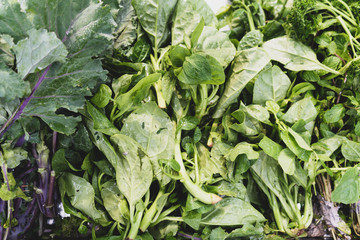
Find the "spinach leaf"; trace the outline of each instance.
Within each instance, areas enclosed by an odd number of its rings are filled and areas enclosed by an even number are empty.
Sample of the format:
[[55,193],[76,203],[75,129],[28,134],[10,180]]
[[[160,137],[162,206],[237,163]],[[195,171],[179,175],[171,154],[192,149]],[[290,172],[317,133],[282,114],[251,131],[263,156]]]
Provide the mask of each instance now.
[[337,202],[347,204],[355,203],[359,200],[360,196],[360,187],[359,170],[355,167],[347,170],[343,176],[341,178],[338,184],[335,188],[331,195],[331,199],[333,202]]
[[116,171],[116,180],[118,187],[121,192],[127,199],[130,205],[134,206],[145,194],[148,190],[152,182],[153,174],[151,163],[148,156],[146,156],[141,147],[137,142],[130,137],[120,134],[114,134],[110,139],[120,160],[115,163],[114,167]]
[[264,43],[263,47],[272,59],[281,63],[284,64],[284,67],[292,71],[298,71],[309,70],[307,71],[316,70],[324,70],[331,73],[338,74],[340,73],[335,70],[330,68],[325,65],[321,64],[317,59],[316,55],[313,50],[309,47],[287,36],[283,36],[281,37],[272,39]]
[[253,93],[253,103],[265,105],[266,101],[272,101],[276,102],[285,98],[291,83],[289,78],[278,66],[274,66],[261,72],[256,79],[254,86]]
[[220,118],[226,110],[228,106],[235,102],[238,97],[245,86],[249,82],[270,62],[270,58],[265,50],[261,48],[251,48],[239,52],[234,61],[232,67],[230,76],[227,82],[226,82],[224,91],[217,105],[213,118]]

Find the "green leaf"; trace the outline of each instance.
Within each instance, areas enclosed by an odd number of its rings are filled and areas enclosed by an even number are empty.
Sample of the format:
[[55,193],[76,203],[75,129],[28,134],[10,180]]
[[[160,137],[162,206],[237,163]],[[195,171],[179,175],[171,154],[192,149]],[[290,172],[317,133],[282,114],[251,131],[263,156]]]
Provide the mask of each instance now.
[[352,141],[348,140],[343,143],[341,148],[341,152],[345,159],[349,160],[350,161],[360,161],[360,143],[359,143]]
[[336,71],[320,63],[317,59],[315,52],[309,47],[287,36],[283,36],[281,37],[275,38],[268,41],[263,44],[263,47],[271,57],[271,59],[279,62],[285,65],[284,67],[292,71],[301,71],[308,70],[306,71],[317,70],[324,70],[336,74],[340,74]]
[[295,160],[296,156],[287,148],[284,148],[280,153],[277,159],[279,163],[279,164],[285,173],[289,175],[293,175],[295,172],[295,168],[296,168],[295,164]]
[[11,50],[14,45],[13,39],[11,36],[7,35],[1,35],[0,33],[0,62],[8,66],[13,66],[15,62],[15,57],[12,53]]
[[219,31],[215,28],[205,26],[200,36],[197,41],[197,44],[192,48],[196,52],[200,52],[211,56],[217,60],[224,69],[231,63],[231,61],[235,58],[236,50],[233,44],[226,33]]
[[107,79],[106,72],[102,68],[101,61],[88,58],[78,58],[76,59],[70,60],[63,64],[58,63],[53,64],[47,75],[47,79],[40,86],[27,106],[24,110],[24,115],[40,117],[44,121],[54,130],[61,133],[69,135],[73,133],[78,122],[81,120],[80,117],[66,116],[62,114],[57,114],[56,111],[61,108],[73,112],[77,112],[85,106],[85,96],[91,96],[92,94],[90,90],[97,84],[106,80]]
[[120,132],[111,122],[105,115],[104,113],[103,113],[92,105],[92,104],[88,102],[87,105],[87,111],[90,115],[94,123],[94,129],[100,132],[110,136],[120,133]]
[[103,225],[106,225],[108,221],[104,212],[96,209],[94,200],[95,198],[95,193],[93,188],[89,182],[82,178],[74,175],[70,173],[63,173],[58,181],[59,185],[60,193],[62,197],[67,196],[69,199],[72,206],[81,211],[90,217],[95,221]]
[[30,0],[28,3],[28,9],[34,15],[32,16],[34,25],[38,28],[46,28],[50,32],[55,32],[59,39],[63,41],[67,48],[70,55],[74,57],[78,57],[93,56],[102,53],[112,45],[113,37],[113,31],[116,25],[116,24],[110,12],[110,7],[108,6],[103,7],[101,3],[93,3],[96,2],[91,0],[77,1],[75,2],[70,0],[58,1],[50,1],[48,0],[40,2],[35,0]]
[[199,123],[199,119],[195,117],[191,116],[187,116],[185,117],[180,119],[179,123],[177,127],[177,129],[187,130],[191,130],[195,128],[196,128]]
[[6,183],[2,183],[0,190],[0,199],[4,201],[7,201],[12,200],[16,198],[21,198],[29,202],[30,198],[26,196],[19,186],[17,188],[16,185],[16,181],[12,173],[7,173],[7,179],[10,189],[9,191],[8,186]]
[[216,59],[209,55],[197,53],[194,54],[185,58],[182,69],[178,76],[179,80],[184,83],[193,85],[198,84],[212,84],[219,85],[225,82],[225,76],[224,71],[222,67]]
[[119,7],[115,9],[119,12],[117,12],[117,16],[115,20],[118,26],[117,27],[115,31],[116,37],[115,43],[114,44],[114,48],[117,49],[123,49],[128,47],[132,45],[136,39],[137,37],[137,26],[138,22],[136,20],[136,14],[134,9],[131,3],[131,0],[123,0],[119,2],[117,0],[115,4]]
[[341,178],[338,184],[335,188],[331,195],[331,201],[340,203],[349,204],[356,203],[360,198],[360,187],[359,170],[355,167],[347,170],[343,176]]
[[15,42],[17,42],[25,37],[26,37],[26,32],[32,28],[31,22],[27,18],[26,12],[22,11],[20,5],[18,1],[2,0],[0,3],[0,34],[5,34],[9,35],[13,38]]
[[30,92],[30,88],[29,83],[22,80],[20,76],[9,68],[1,64],[0,63],[0,99],[2,98],[3,99],[7,102],[13,101],[17,98],[21,98],[26,94]]
[[238,45],[238,50],[242,50],[249,49],[254,47],[258,47],[263,41],[263,34],[258,30],[254,30],[245,34],[245,36],[241,38],[241,39]]
[[112,180],[110,180],[102,185],[101,188],[101,198],[103,199],[104,205],[104,206],[111,217],[116,221],[124,225],[126,225],[129,218],[129,210],[127,205],[127,201],[121,193],[117,186],[116,181]]
[[145,154],[142,149],[142,148],[136,141],[129,137],[121,134],[117,134],[110,137],[111,141],[114,146],[116,152],[120,159],[115,165],[116,175],[116,180],[118,187],[121,192],[126,198],[128,200],[129,204],[134,206],[145,194],[148,190],[152,182],[153,174],[151,163],[149,159]]
[[51,32],[49,33],[44,29],[36,30],[32,29],[27,32],[29,37],[25,39],[18,42],[16,46],[13,47],[16,55],[18,72],[22,79],[26,78],[27,75],[36,71],[41,70],[45,68],[52,63],[57,61],[64,62],[68,52],[64,44],[59,40],[55,34]]
[[28,154],[26,150],[20,147],[15,148],[11,148],[11,146],[10,145],[5,143],[6,144],[1,144],[1,147],[3,151],[3,159],[7,165],[7,167],[12,169],[17,167],[20,163],[22,160],[26,160],[28,158]]
[[251,204],[245,201],[238,198],[234,198],[230,197],[231,198],[226,198],[216,204],[214,209],[208,213],[202,216],[201,223],[206,225],[225,226],[238,226],[246,224],[252,224],[257,222],[261,222],[266,221],[262,214],[255,209]]
[[324,154],[329,157],[347,140],[345,137],[337,135],[335,135],[333,136],[320,139],[317,143],[312,144],[312,149],[313,149],[319,153]]
[[265,70],[260,73],[256,80],[254,85],[253,96],[253,103],[258,104],[265,105],[266,101],[272,101],[276,102],[285,98],[291,83],[287,75],[277,66],[273,66],[273,67]]
[[256,159],[259,157],[259,153],[254,150],[251,144],[250,144],[246,142],[242,142],[240,143],[239,143],[225,155],[231,161],[235,161],[236,159],[239,155],[244,154],[246,155],[248,159]]
[[169,57],[171,62],[174,67],[182,67],[186,57],[190,56],[191,54],[191,53],[188,49],[178,45],[174,47],[169,51]]
[[206,1],[202,0],[196,1],[182,0],[178,0],[174,14],[174,18],[172,27],[171,36],[172,45],[177,45],[183,42],[185,36],[190,36],[202,19],[203,19],[206,26],[210,26],[215,27],[217,26],[217,19],[215,15],[209,6],[208,6]]
[[165,42],[169,34],[168,24],[170,21],[172,12],[175,7],[177,0],[157,0],[153,1],[149,0],[132,0],[132,4],[136,12],[138,18],[142,27],[145,31],[156,50]]
[[266,154],[275,159],[279,159],[278,158],[280,154],[283,149],[282,146],[269,138],[265,136],[264,137],[259,143],[259,145],[263,150]]
[[173,159],[175,143],[175,127],[168,115],[153,102],[144,104],[133,112],[124,120],[122,130],[121,128],[121,133],[132,138],[142,146],[152,163],[155,176],[164,187],[170,180],[162,171],[159,165],[159,159],[168,160]]
[[333,106],[332,105],[331,109],[327,110],[324,115],[324,119],[326,123],[335,123],[339,121],[345,116],[345,112],[346,110],[343,105],[344,104],[337,104]]
[[270,59],[265,50],[261,48],[253,48],[241,51],[235,59],[233,65],[230,76],[227,82],[226,81],[224,92],[219,101],[216,108],[213,118],[220,118],[226,110],[228,106],[235,102],[237,98],[247,83],[251,81],[270,61]]
[[250,117],[259,121],[263,123],[270,124],[272,123],[269,121],[270,115],[267,109],[260,105],[252,104],[246,106],[241,102],[239,110],[241,110],[243,111]]
[[152,84],[159,80],[161,78],[161,74],[159,73],[154,73],[141,79],[132,89],[125,93],[120,95],[115,99],[115,103],[116,103],[120,111],[119,115],[121,115],[140,103],[146,96]]
[[100,108],[104,108],[109,102],[111,99],[112,94],[112,90],[107,85],[103,84],[101,84],[99,89],[97,93],[91,98],[91,102],[96,105],[96,106]]
[[294,103],[282,117],[282,121],[283,120],[289,123],[295,123],[300,120],[304,120],[305,123],[308,123],[316,119],[317,115],[317,111],[312,101],[312,97],[308,97]]

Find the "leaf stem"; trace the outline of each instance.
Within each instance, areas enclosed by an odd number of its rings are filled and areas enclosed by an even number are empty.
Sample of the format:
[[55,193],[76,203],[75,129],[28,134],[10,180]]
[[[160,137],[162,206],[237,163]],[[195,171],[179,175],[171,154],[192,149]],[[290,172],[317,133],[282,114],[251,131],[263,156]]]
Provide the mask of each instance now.
[[162,189],[161,187],[156,198],[149,209],[146,211],[139,227],[142,232],[145,232],[147,228],[148,228],[157,212],[160,209],[157,209],[158,200],[165,194],[163,187]]

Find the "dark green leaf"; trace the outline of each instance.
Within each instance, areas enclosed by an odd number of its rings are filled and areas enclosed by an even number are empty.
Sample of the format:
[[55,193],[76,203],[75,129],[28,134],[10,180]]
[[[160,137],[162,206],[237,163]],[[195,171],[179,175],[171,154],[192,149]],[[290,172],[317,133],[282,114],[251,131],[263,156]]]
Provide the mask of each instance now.
[[96,105],[96,106],[100,108],[104,108],[109,102],[111,98],[112,94],[111,88],[104,84],[101,84],[99,89],[97,93],[92,97],[91,102]]
[[325,112],[324,117],[325,122],[330,123],[335,123],[341,120],[345,115],[345,109],[343,105],[344,104],[336,104],[330,109]]

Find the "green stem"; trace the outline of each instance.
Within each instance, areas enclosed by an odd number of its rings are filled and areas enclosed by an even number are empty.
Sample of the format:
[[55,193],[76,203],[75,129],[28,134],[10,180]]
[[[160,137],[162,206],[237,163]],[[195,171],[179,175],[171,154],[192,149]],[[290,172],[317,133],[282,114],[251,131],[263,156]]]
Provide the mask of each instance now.
[[206,109],[208,102],[208,96],[207,85],[205,84],[200,84],[199,88],[200,94],[200,104],[198,105],[196,105],[196,117],[200,120],[205,115]]
[[185,188],[197,199],[202,202],[206,204],[214,204],[222,200],[222,198],[215,194],[206,192],[198,185],[193,182],[188,175],[183,162],[180,145],[181,139],[181,131],[180,129],[177,133],[175,143],[175,159],[178,163],[180,165],[180,169],[179,173],[181,177],[180,181],[184,184]]
[[280,211],[275,194],[272,192],[270,192],[271,199],[268,200],[270,200],[270,204],[272,208],[276,224],[281,232],[285,232],[285,230],[283,224],[283,219],[281,214]]
[[256,30],[254,22],[250,8],[246,5],[244,0],[241,2],[246,11],[248,20],[249,22],[250,31],[252,31]]
[[135,221],[130,223],[132,224],[131,225],[129,233],[127,238],[128,240],[132,240],[135,239],[138,233],[140,224],[141,222],[144,210],[141,210],[143,211],[138,212],[135,217]]
[[200,175],[199,171],[198,158],[198,153],[195,143],[194,145],[194,158],[195,164],[194,162],[195,170],[195,184],[200,184]]
[[145,232],[151,223],[158,210],[157,207],[158,201],[165,193],[164,189],[162,188],[161,188],[156,198],[149,209],[146,211],[142,220],[139,227],[142,232]]
[[208,148],[209,147],[212,147],[213,145],[213,139],[216,133],[216,131],[218,127],[219,119],[215,119],[212,125],[209,136],[207,143]]
[[[341,171],[345,171],[349,169],[350,168],[343,167],[345,168],[329,168],[331,171],[336,172]],[[320,175],[319,174],[327,172],[327,170],[325,169],[321,169],[317,171],[316,174],[316,175]],[[360,169],[360,167],[356,167],[358,168],[359,171]]]
[[341,16],[338,16],[337,18],[340,23],[348,36],[349,36],[350,43],[351,49],[352,47],[353,55],[354,57],[358,57],[357,56],[353,42],[354,37],[352,35],[350,31],[346,25],[344,21]]

